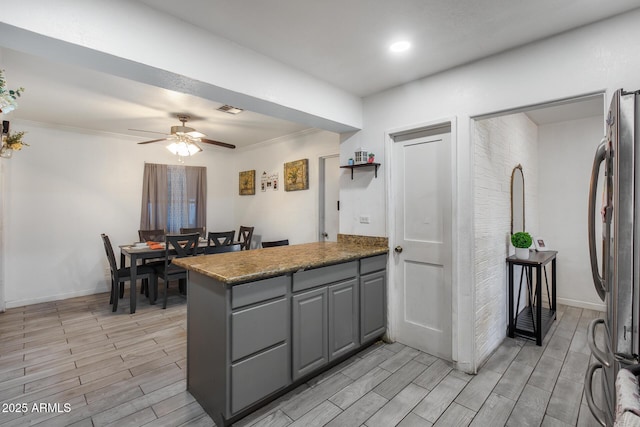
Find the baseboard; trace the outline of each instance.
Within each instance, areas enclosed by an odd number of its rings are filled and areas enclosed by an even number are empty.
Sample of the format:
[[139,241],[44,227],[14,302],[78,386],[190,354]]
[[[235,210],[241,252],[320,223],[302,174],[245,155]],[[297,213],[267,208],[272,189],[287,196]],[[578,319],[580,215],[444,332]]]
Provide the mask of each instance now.
[[102,289],[97,289],[87,289],[70,292],[61,294],[45,296],[34,298],[12,301],[6,301],[6,308],[8,309],[12,308],[19,307],[41,303],[54,301],[67,299],[77,297],[90,295],[107,292],[109,291],[108,288]]
[[559,298],[559,296],[556,300],[557,304],[567,305],[568,306],[599,311],[606,312],[606,306],[603,302],[602,304],[598,303],[594,303],[577,300],[564,298]]

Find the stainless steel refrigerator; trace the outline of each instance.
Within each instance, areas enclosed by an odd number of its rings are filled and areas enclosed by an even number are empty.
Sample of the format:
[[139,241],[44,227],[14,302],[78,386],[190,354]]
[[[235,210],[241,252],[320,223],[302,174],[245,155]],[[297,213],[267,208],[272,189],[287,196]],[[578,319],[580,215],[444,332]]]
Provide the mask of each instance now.
[[[596,151],[591,178],[589,200],[589,244],[592,273],[596,290],[606,306],[605,318],[593,320],[588,329],[588,343],[597,362],[590,365],[585,378],[585,396],[591,411],[602,426],[613,426],[616,399],[615,390],[615,378],[621,365],[638,363],[638,310],[640,262],[640,176],[640,91],[628,92],[621,89],[614,94],[606,121],[606,134]],[[596,221],[602,221],[602,237],[596,235]],[[601,266],[598,261],[597,247],[602,244]],[[602,182],[598,185],[600,175]]]

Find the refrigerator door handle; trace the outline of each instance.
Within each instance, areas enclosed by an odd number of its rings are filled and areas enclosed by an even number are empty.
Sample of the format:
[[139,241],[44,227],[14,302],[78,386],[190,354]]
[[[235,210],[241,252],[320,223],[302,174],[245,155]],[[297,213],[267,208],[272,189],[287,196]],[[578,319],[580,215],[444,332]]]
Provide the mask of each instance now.
[[[594,319],[589,323],[587,333],[587,342],[590,348],[592,353],[599,363],[608,368],[610,367],[612,362],[611,357],[607,352],[605,352],[598,348],[595,342],[595,332],[597,324],[603,324],[606,322],[602,319]],[[606,338],[606,329],[605,332],[605,340]]]
[[593,391],[592,386],[593,380],[593,376],[596,370],[603,368],[601,364],[596,363],[590,365],[586,373],[585,378],[585,386],[584,388],[586,401],[589,408],[594,417],[601,426],[606,427],[605,415],[604,411],[595,404],[593,396]]
[[599,270],[598,264],[595,232],[596,210],[596,196],[599,172],[601,163],[606,159],[606,153],[607,141],[604,137],[597,149],[592,169],[589,194],[588,221],[588,233],[591,268],[595,288],[600,298],[604,301],[606,289],[604,280]]

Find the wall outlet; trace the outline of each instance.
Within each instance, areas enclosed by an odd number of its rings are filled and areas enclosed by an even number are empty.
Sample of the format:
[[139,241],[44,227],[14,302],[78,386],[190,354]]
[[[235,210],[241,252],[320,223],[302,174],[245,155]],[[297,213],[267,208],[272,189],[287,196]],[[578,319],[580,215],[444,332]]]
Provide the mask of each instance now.
[[360,216],[359,218],[359,222],[362,224],[369,224],[370,222],[370,216],[366,215],[364,216]]

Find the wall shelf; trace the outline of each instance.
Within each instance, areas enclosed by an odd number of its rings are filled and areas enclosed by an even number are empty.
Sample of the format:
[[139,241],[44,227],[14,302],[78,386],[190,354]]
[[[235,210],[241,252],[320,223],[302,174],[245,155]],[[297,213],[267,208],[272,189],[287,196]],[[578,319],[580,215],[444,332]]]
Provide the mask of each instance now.
[[348,165],[340,166],[340,168],[351,169],[351,178],[353,181],[353,170],[359,168],[369,168],[373,167],[375,168],[374,175],[375,173],[375,178],[377,178],[377,172],[378,168],[380,165],[380,163],[364,163],[360,164]]

